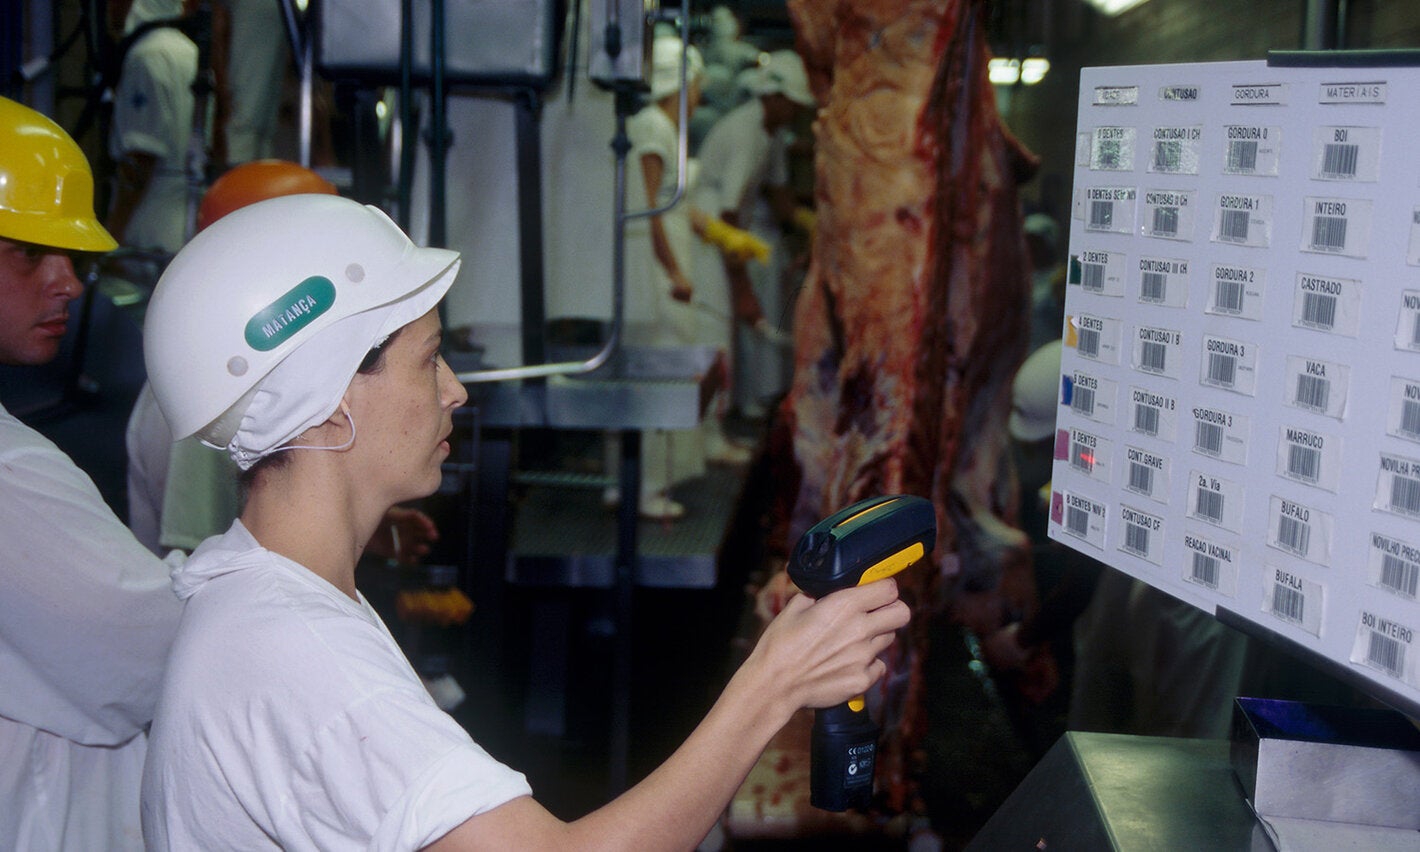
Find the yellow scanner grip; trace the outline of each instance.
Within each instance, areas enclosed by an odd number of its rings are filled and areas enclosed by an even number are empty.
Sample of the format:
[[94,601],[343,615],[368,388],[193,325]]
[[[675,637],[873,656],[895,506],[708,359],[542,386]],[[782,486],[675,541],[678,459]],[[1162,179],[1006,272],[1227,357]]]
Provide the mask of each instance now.
[[925,553],[924,545],[920,542],[916,542],[908,547],[880,561],[863,572],[857,585],[862,586],[874,581],[890,577],[901,571],[922,558]]

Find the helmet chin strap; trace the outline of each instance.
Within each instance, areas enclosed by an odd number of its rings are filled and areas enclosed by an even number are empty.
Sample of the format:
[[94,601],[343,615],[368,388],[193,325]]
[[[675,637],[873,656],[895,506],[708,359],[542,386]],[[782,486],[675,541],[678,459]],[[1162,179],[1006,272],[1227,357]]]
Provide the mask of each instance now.
[[328,446],[320,445],[302,445],[292,444],[274,449],[264,455],[270,455],[280,452],[301,449],[309,450],[342,451],[351,447],[356,440],[356,425],[352,415],[346,403],[342,401],[339,409],[345,414],[350,427],[350,436],[345,442],[339,445]]

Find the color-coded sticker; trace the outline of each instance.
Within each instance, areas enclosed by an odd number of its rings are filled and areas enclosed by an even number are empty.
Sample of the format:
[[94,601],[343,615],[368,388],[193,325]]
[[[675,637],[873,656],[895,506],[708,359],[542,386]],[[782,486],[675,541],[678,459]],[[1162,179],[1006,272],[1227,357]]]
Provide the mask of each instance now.
[[1124,253],[1099,250],[1084,250],[1072,256],[1067,278],[1067,285],[1077,285],[1086,292],[1107,296],[1123,297],[1125,289],[1125,267],[1126,259]]
[[1182,577],[1186,581],[1230,597],[1236,596],[1239,554],[1233,546],[1222,544],[1211,538],[1190,532],[1184,535],[1185,558]]
[[1064,346],[1076,349],[1081,356],[1107,364],[1118,364],[1120,360],[1120,342],[1123,326],[1118,319],[1108,318],[1085,314],[1066,317]]
[[1061,404],[1067,407],[1074,413],[1096,422],[1114,425],[1118,391],[1116,383],[1081,370],[1076,370],[1062,376]]
[[1263,589],[1262,611],[1281,621],[1301,629],[1314,636],[1320,637],[1325,603],[1325,586],[1292,570],[1268,565],[1262,573]]
[[1357,631],[1350,658],[1351,663],[1365,666],[1393,679],[1420,689],[1420,676],[1415,657],[1415,627],[1363,608],[1360,615]]
[[1269,502],[1268,545],[1289,554],[1323,566],[1330,565],[1334,525],[1334,521],[1331,515],[1314,507],[1289,498],[1272,495]]

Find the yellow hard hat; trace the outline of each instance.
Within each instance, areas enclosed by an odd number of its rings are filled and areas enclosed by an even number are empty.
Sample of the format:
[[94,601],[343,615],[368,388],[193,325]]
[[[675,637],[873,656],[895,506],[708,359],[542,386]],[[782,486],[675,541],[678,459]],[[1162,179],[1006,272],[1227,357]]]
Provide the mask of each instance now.
[[64,130],[44,115],[12,100],[0,97],[0,238],[51,247],[84,251],[110,251],[118,244],[94,215],[94,178],[84,153]]

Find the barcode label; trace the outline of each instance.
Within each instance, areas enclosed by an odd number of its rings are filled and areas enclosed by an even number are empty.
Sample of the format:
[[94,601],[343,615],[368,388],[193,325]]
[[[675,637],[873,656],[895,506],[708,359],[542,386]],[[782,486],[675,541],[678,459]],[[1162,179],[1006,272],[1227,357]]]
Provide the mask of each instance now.
[[1153,210],[1152,233],[1157,236],[1174,237],[1178,235],[1179,227],[1179,209],[1172,207],[1158,207]]
[[1289,355],[1286,359],[1286,378],[1284,387],[1288,388],[1287,404],[1309,411],[1327,415],[1338,419],[1344,416],[1349,389],[1350,369],[1348,365]]
[[1250,173],[1257,170],[1258,142],[1249,140],[1230,140],[1228,145],[1226,171],[1236,173]]
[[[1050,520],[1052,525],[1057,524],[1062,532],[1081,539],[1102,550],[1105,546],[1108,507],[1076,494],[1060,490],[1053,490],[1051,494]],[[1052,526],[1052,536],[1056,527]]]
[[1195,506],[1195,514],[1199,517],[1215,523],[1222,523],[1224,510],[1224,494],[1204,489],[1198,489]]
[[1359,158],[1360,148],[1358,144],[1326,144],[1324,148],[1321,176],[1325,178],[1340,179],[1351,179],[1356,177]]
[[1420,678],[1416,678],[1415,665],[1408,652],[1415,641],[1415,628],[1363,609],[1350,658],[1353,663],[1360,663],[1420,689]]
[[1420,440],[1420,402],[1408,399],[1401,399],[1401,416],[1398,430],[1402,436]]
[[1219,240],[1228,242],[1243,243],[1248,242],[1249,226],[1249,212],[1241,210],[1223,210],[1221,213],[1219,231]]
[[1288,515],[1279,515],[1277,544],[1282,548],[1305,558],[1308,554],[1310,545],[1311,529],[1310,525]]
[[1298,272],[1291,320],[1294,326],[1353,337],[1358,335],[1363,288],[1359,280]]
[[1162,373],[1166,372],[1166,366],[1167,348],[1165,344],[1151,341],[1142,341],[1140,349],[1140,359],[1139,368],[1149,372]]
[[1095,230],[1112,230],[1114,219],[1114,205],[1113,201],[1095,200],[1090,202],[1089,213],[1089,228]]
[[1335,325],[1337,306],[1337,300],[1335,296],[1312,293],[1304,293],[1301,323],[1307,326],[1323,330],[1332,330]]
[[1287,473],[1293,477],[1309,483],[1314,484],[1318,482],[1321,462],[1321,452],[1316,449],[1295,444],[1289,444],[1288,449]]
[[1269,567],[1266,571],[1264,583],[1271,586],[1270,593],[1265,594],[1262,609],[1277,618],[1297,626],[1314,635],[1320,636],[1322,612],[1324,608],[1325,589],[1322,585],[1286,570]]
[[1145,527],[1132,523],[1125,523],[1125,539],[1122,549],[1145,558],[1149,552],[1149,541],[1150,531]]
[[1194,450],[1212,456],[1218,456],[1222,455],[1224,431],[1221,425],[1198,420],[1196,421]]
[[1078,443],[1072,443],[1070,453],[1071,465],[1076,469],[1088,474],[1093,472],[1095,459],[1094,449]]
[[1304,623],[1305,609],[1305,597],[1302,592],[1281,584],[1274,584],[1271,608],[1273,615],[1293,623],[1300,624]]
[[1236,381],[1236,373],[1237,359],[1231,356],[1214,353],[1208,353],[1207,382],[1232,388]]
[[1158,172],[1173,173],[1182,171],[1183,142],[1176,140],[1162,140],[1155,143],[1153,163],[1153,170]]
[[1081,328],[1078,333],[1077,349],[1080,354],[1092,358],[1098,358],[1101,338],[1098,330]]
[[1136,403],[1133,430],[1150,436],[1157,437],[1159,432],[1160,416],[1159,409],[1149,405],[1137,404]]
[[1102,264],[1092,263],[1081,263],[1081,285],[1083,289],[1093,292],[1102,292],[1104,288],[1106,267]]
[[1381,569],[1377,585],[1408,598],[1414,599],[1420,589],[1420,565],[1390,554],[1382,554]]
[[1238,281],[1215,280],[1214,304],[1215,310],[1222,313],[1239,314],[1243,313],[1244,284]]
[[1096,149],[1095,168],[1103,170],[1120,170],[1122,161],[1122,146],[1118,140],[1099,140]]
[[1327,379],[1316,376],[1302,374],[1297,376],[1296,391],[1294,397],[1294,404],[1300,407],[1316,411],[1327,412],[1330,394],[1330,383]]
[[1219,573],[1219,563],[1217,559],[1201,553],[1193,552],[1192,557],[1191,579],[1195,582],[1214,590],[1218,589]]
[[1420,314],[1416,314],[1412,330],[1410,344],[1412,348],[1420,348]]
[[1409,515],[1420,515],[1420,480],[1403,476],[1395,475],[1391,481],[1390,509]]
[[1094,390],[1075,385],[1071,398],[1070,406],[1073,411],[1084,416],[1089,417],[1094,414],[1095,400],[1095,394]]
[[1128,487],[1129,489],[1146,495],[1153,495],[1153,469],[1145,465],[1130,461]]
[[1268,546],[1321,565],[1329,565],[1333,534],[1335,522],[1331,515],[1316,508],[1299,503],[1293,500],[1274,495],[1269,499]]
[[1167,277],[1164,273],[1150,272],[1143,272],[1141,278],[1140,300],[1145,302],[1158,303],[1164,302],[1166,298],[1166,289]]
[[1241,528],[1246,500],[1246,491],[1241,483],[1193,470],[1189,496],[1186,506],[1190,517],[1236,532]]
[[1316,216],[1313,220],[1310,247],[1313,251],[1340,252],[1345,249],[1348,220],[1342,217],[1328,216]]
[[1370,635],[1366,661],[1395,678],[1401,678],[1404,670],[1404,654],[1405,648],[1399,641],[1372,631]]

